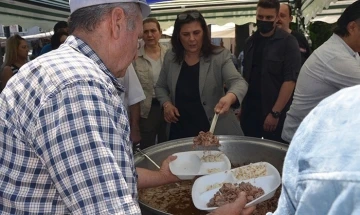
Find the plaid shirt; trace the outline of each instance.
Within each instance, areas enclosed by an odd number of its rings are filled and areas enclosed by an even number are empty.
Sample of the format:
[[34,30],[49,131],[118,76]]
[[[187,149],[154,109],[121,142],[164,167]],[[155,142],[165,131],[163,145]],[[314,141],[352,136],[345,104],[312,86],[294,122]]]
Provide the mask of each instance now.
[[2,214],[141,214],[137,201],[137,179],[129,137],[129,124],[126,111],[120,98],[123,88],[91,48],[80,39],[70,36],[60,48],[38,58],[22,67],[17,75],[11,78],[6,88],[0,96],[0,210]]

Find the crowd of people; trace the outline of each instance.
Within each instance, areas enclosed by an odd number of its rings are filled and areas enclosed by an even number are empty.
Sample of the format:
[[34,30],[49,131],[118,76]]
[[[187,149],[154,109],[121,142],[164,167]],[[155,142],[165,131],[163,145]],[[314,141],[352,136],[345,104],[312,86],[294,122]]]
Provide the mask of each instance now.
[[[355,133],[359,125],[356,115],[359,108],[359,99],[360,59],[360,0],[356,1],[343,12],[332,37],[312,53],[303,34],[289,29],[292,8],[275,0],[258,0],[256,11],[257,31],[246,40],[243,55],[243,75],[236,70],[229,50],[212,44],[205,18],[198,10],[188,10],[177,14],[170,49],[160,44],[161,26],[155,18],[146,18],[151,12],[146,0],[101,0],[95,1],[69,0],[71,14],[68,21],[55,24],[51,45],[44,46],[39,57],[27,63],[28,48],[24,39],[17,35],[8,38],[6,49],[6,60],[1,72],[0,117],[0,201],[2,214],[140,214],[137,190],[180,181],[170,172],[169,163],[177,157],[170,156],[162,164],[160,170],[155,171],[134,167],[133,146],[140,143],[139,148],[145,148],[164,141],[196,136],[200,131],[208,131],[214,114],[220,114],[214,135],[242,135],[267,139],[290,144],[284,164],[282,192],[276,214],[355,214],[360,211],[360,206],[356,200],[360,192],[358,160],[360,156]],[[244,208],[247,196],[243,192],[235,202],[220,207],[210,213],[216,215],[251,214],[254,208]],[[241,107],[238,120],[231,107],[238,102]]]

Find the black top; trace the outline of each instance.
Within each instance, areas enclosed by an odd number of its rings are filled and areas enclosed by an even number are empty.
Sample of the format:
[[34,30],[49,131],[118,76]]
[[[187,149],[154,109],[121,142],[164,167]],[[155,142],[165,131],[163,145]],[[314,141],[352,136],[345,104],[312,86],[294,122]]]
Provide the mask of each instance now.
[[249,98],[257,100],[261,100],[261,90],[262,86],[261,82],[262,78],[261,73],[262,73],[263,55],[264,49],[266,45],[266,44],[270,37],[263,37],[260,33],[256,32],[254,36],[254,50],[252,64],[252,68],[249,79],[249,87],[248,92]]
[[170,133],[170,140],[188,137],[192,137],[197,136],[200,131],[208,131],[210,128],[210,124],[208,120],[204,109],[201,103],[200,95],[199,90],[199,72],[200,66],[199,62],[191,67],[184,61],[181,68],[176,87],[175,100],[175,105],[180,113],[179,122],[171,124]]
[[307,59],[311,54],[311,49],[305,36],[299,32],[295,31],[291,31],[291,33],[297,40],[299,45],[301,56],[302,65],[304,64]]

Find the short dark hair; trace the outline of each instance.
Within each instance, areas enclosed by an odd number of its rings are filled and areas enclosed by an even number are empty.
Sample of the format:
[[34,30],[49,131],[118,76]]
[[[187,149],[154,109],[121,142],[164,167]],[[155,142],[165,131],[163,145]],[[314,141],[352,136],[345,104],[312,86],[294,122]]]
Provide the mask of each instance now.
[[54,27],[54,33],[58,32],[60,29],[64,28],[68,28],[68,23],[65,21],[60,21],[56,23]]
[[152,17],[148,18],[147,18],[143,20],[143,25],[147,23],[155,23],[157,27],[160,32],[162,31],[160,27],[160,25],[157,19]]
[[336,34],[341,37],[349,36],[350,34],[347,29],[348,24],[353,21],[356,21],[359,25],[360,19],[360,0],[359,0],[357,1],[356,1],[347,7],[338,20],[335,27],[336,28],[332,31]]
[[[209,30],[206,22],[204,18],[201,13],[197,10],[188,10],[183,12],[179,15],[185,14],[189,15],[183,20],[179,19],[179,16],[177,18],[175,21],[173,33],[171,39],[172,49],[175,54],[175,58],[174,60],[179,63],[181,63],[184,59],[185,50],[180,40],[180,33],[181,27],[185,24],[187,24],[193,22],[199,22],[203,31],[203,41],[201,49],[201,54],[205,57],[209,57],[212,53],[213,55],[214,50],[216,47],[211,42],[211,40]],[[198,13],[200,17],[194,18],[188,14],[192,14],[194,13]]]
[[51,44],[52,50],[54,50],[58,48],[59,48],[60,44],[61,45],[60,41],[61,37],[65,35],[65,36],[69,36],[70,35],[66,32],[60,31],[61,32],[56,32],[51,38]]
[[280,2],[277,0],[259,0],[259,3],[258,1],[257,7],[259,7],[269,9],[276,9],[277,14],[278,13],[280,9]]

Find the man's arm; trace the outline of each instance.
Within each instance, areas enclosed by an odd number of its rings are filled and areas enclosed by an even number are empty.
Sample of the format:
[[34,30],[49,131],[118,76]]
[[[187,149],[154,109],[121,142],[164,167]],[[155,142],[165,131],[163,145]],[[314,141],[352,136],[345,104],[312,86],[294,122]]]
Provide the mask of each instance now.
[[169,163],[177,158],[174,156],[170,156],[165,160],[164,160],[159,171],[155,171],[149,170],[142,168],[137,168],[138,180],[138,187],[139,189],[144,188],[154,187],[170,183],[172,183],[180,181],[177,177],[172,174],[169,168]]
[[[297,73],[299,73],[301,66],[301,57],[298,42],[294,36],[290,35],[287,39],[286,37],[285,45],[286,49],[285,52],[283,69],[282,74],[283,72],[284,81],[282,85],[277,99],[275,103],[272,108],[272,111],[277,112],[282,112],[292,95],[294,90]],[[265,131],[273,132],[278,126],[279,118],[274,118],[270,112],[266,118],[263,127]]]
[[285,59],[284,61],[283,72],[284,81],[282,85],[277,99],[274,105],[272,110],[275,111],[281,112],[288,102],[292,95],[294,90],[297,76],[301,68],[301,55],[299,51],[299,47],[298,42],[294,36],[290,35],[285,42],[286,42]]
[[286,105],[290,99],[294,90],[295,86],[295,82],[293,81],[287,81],[282,84],[279,95],[272,110],[275,112],[278,111],[278,112],[282,112],[283,109]]
[[[282,112],[284,107],[285,107],[291,97],[295,87],[295,82],[293,81],[287,81],[282,84],[280,91],[280,92],[276,101],[275,104],[272,109],[273,112]],[[266,131],[272,132],[275,131],[278,125],[279,119],[280,118],[274,118],[270,112],[266,117],[263,128]]]
[[130,122],[130,131],[131,129],[130,137],[133,143],[134,144],[135,144],[139,143],[141,139],[139,122],[140,122],[141,109],[140,108],[140,102],[144,100],[146,98],[139,80],[135,72],[134,68],[132,64],[130,64],[127,70],[127,72],[128,78],[124,80],[124,84],[125,86],[128,90],[127,98],[129,106]]

